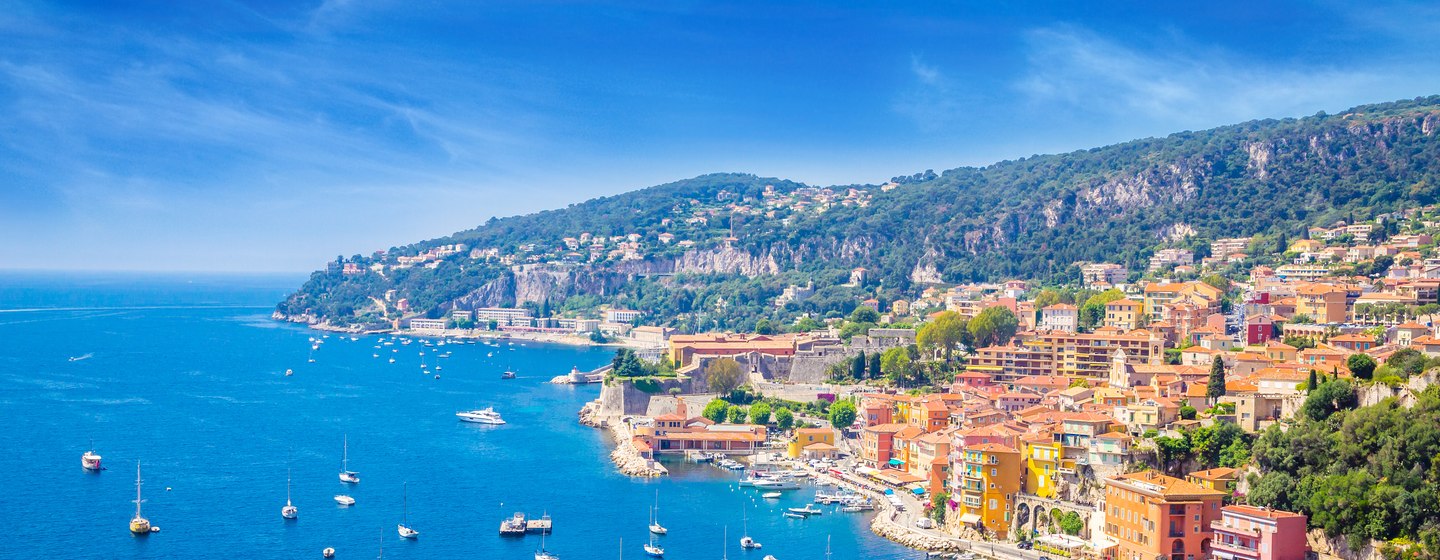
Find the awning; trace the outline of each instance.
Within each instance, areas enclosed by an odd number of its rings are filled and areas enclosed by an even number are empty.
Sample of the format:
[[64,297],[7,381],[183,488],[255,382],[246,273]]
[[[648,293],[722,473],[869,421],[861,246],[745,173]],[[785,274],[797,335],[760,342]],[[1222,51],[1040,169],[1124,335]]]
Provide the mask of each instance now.
[[903,466],[906,462],[903,460],[893,458],[889,460],[888,464],[894,466]]
[[960,516],[960,522],[963,524],[978,524],[981,520],[980,516],[976,514],[967,513]]
[[911,488],[912,493],[919,495],[923,494],[927,491],[922,487],[916,486]]

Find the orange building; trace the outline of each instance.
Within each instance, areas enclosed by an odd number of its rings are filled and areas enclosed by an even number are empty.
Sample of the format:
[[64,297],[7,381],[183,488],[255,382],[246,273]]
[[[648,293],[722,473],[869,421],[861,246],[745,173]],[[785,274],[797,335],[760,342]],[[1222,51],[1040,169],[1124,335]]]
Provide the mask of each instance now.
[[954,471],[951,485],[953,498],[959,505],[959,522],[1004,539],[1008,534],[1012,519],[1014,504],[1013,497],[1021,491],[1025,470],[1024,462],[1018,449],[997,442],[966,447],[958,453],[960,460]]
[[1207,489],[1193,483],[1153,471],[1143,471],[1105,479],[1105,534],[1119,542],[1115,560],[1153,560],[1159,558],[1174,560],[1202,560],[1210,557],[1213,534],[1210,524],[1221,517],[1221,507],[1225,492]]

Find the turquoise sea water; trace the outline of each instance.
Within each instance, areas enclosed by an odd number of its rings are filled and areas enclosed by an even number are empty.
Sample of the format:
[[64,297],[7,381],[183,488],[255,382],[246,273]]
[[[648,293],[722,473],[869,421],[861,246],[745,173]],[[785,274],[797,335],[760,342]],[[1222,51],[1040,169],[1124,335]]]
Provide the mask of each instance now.
[[[781,518],[782,508],[801,505],[814,489],[802,489],[772,503],[734,485],[735,476],[712,467],[674,464],[674,476],[654,481],[634,480],[614,473],[603,432],[577,425],[574,414],[599,388],[554,386],[543,382],[574,367],[591,368],[609,360],[609,350],[518,343],[501,348],[472,344],[426,349],[432,375],[421,374],[420,344],[374,347],[379,337],[330,337],[312,354],[310,339],[322,333],[269,320],[272,306],[300,277],[106,276],[0,273],[0,492],[0,521],[12,534],[0,542],[0,558],[318,558],[323,547],[336,547],[338,558],[375,558],[383,537],[385,558],[473,558],[530,560],[540,538],[497,537],[498,521],[515,511],[551,514],[557,527],[546,545],[564,559],[617,558],[622,537],[626,558],[643,558],[648,509],[658,488],[661,520],[672,531],[660,539],[670,559],[720,559],[723,527],[729,526],[728,558],[823,559],[827,535],[833,537],[834,558],[913,558],[921,556],[871,535],[866,517],[833,513],[802,521]],[[137,539],[128,533],[136,460],[144,464],[145,514],[162,532]],[[458,423],[454,411],[494,405],[510,423],[498,428]],[[400,541],[396,533],[404,482],[408,482],[410,522],[422,533],[417,542]],[[338,483],[342,436],[349,434],[351,468],[362,473],[360,485]],[[293,497],[301,518],[289,523],[281,518],[287,466],[293,469]],[[765,545],[762,551],[743,552],[737,546],[745,507],[749,508],[749,533]],[[91,441],[108,469],[100,474],[84,473],[78,462]],[[357,505],[340,509],[331,498],[342,491],[355,497]],[[519,380],[500,380],[507,367],[519,372]]]

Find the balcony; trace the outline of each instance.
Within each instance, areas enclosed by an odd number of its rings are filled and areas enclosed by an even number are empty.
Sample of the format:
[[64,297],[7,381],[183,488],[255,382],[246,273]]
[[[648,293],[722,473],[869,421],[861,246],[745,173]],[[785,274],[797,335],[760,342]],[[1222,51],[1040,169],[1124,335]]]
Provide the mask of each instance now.
[[1211,530],[1220,533],[1227,533],[1237,535],[1245,535],[1253,537],[1260,537],[1261,533],[1258,527],[1253,526],[1248,529],[1242,528],[1237,525],[1221,520],[1214,520],[1210,526]]
[[1227,543],[1215,538],[1211,543],[1212,552],[1225,554],[1214,554],[1215,557],[1228,557],[1259,560],[1260,556],[1259,551],[1254,548],[1247,547],[1234,543]]

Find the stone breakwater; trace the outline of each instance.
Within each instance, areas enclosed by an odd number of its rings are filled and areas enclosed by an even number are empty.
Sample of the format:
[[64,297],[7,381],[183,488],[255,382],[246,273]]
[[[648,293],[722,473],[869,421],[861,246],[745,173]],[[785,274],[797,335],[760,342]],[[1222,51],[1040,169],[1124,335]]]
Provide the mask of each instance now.
[[885,508],[878,512],[872,520],[871,529],[875,534],[904,546],[920,550],[942,552],[962,552],[971,550],[969,542],[953,538],[937,536],[920,532],[909,528],[890,520],[891,509]]
[[633,445],[633,438],[628,425],[615,419],[600,418],[598,412],[601,407],[599,401],[593,401],[583,406],[579,413],[579,421],[582,425],[609,430],[616,443],[615,449],[611,452],[610,457],[621,474],[638,477],[656,477],[668,474],[668,470],[657,462],[645,459]]

